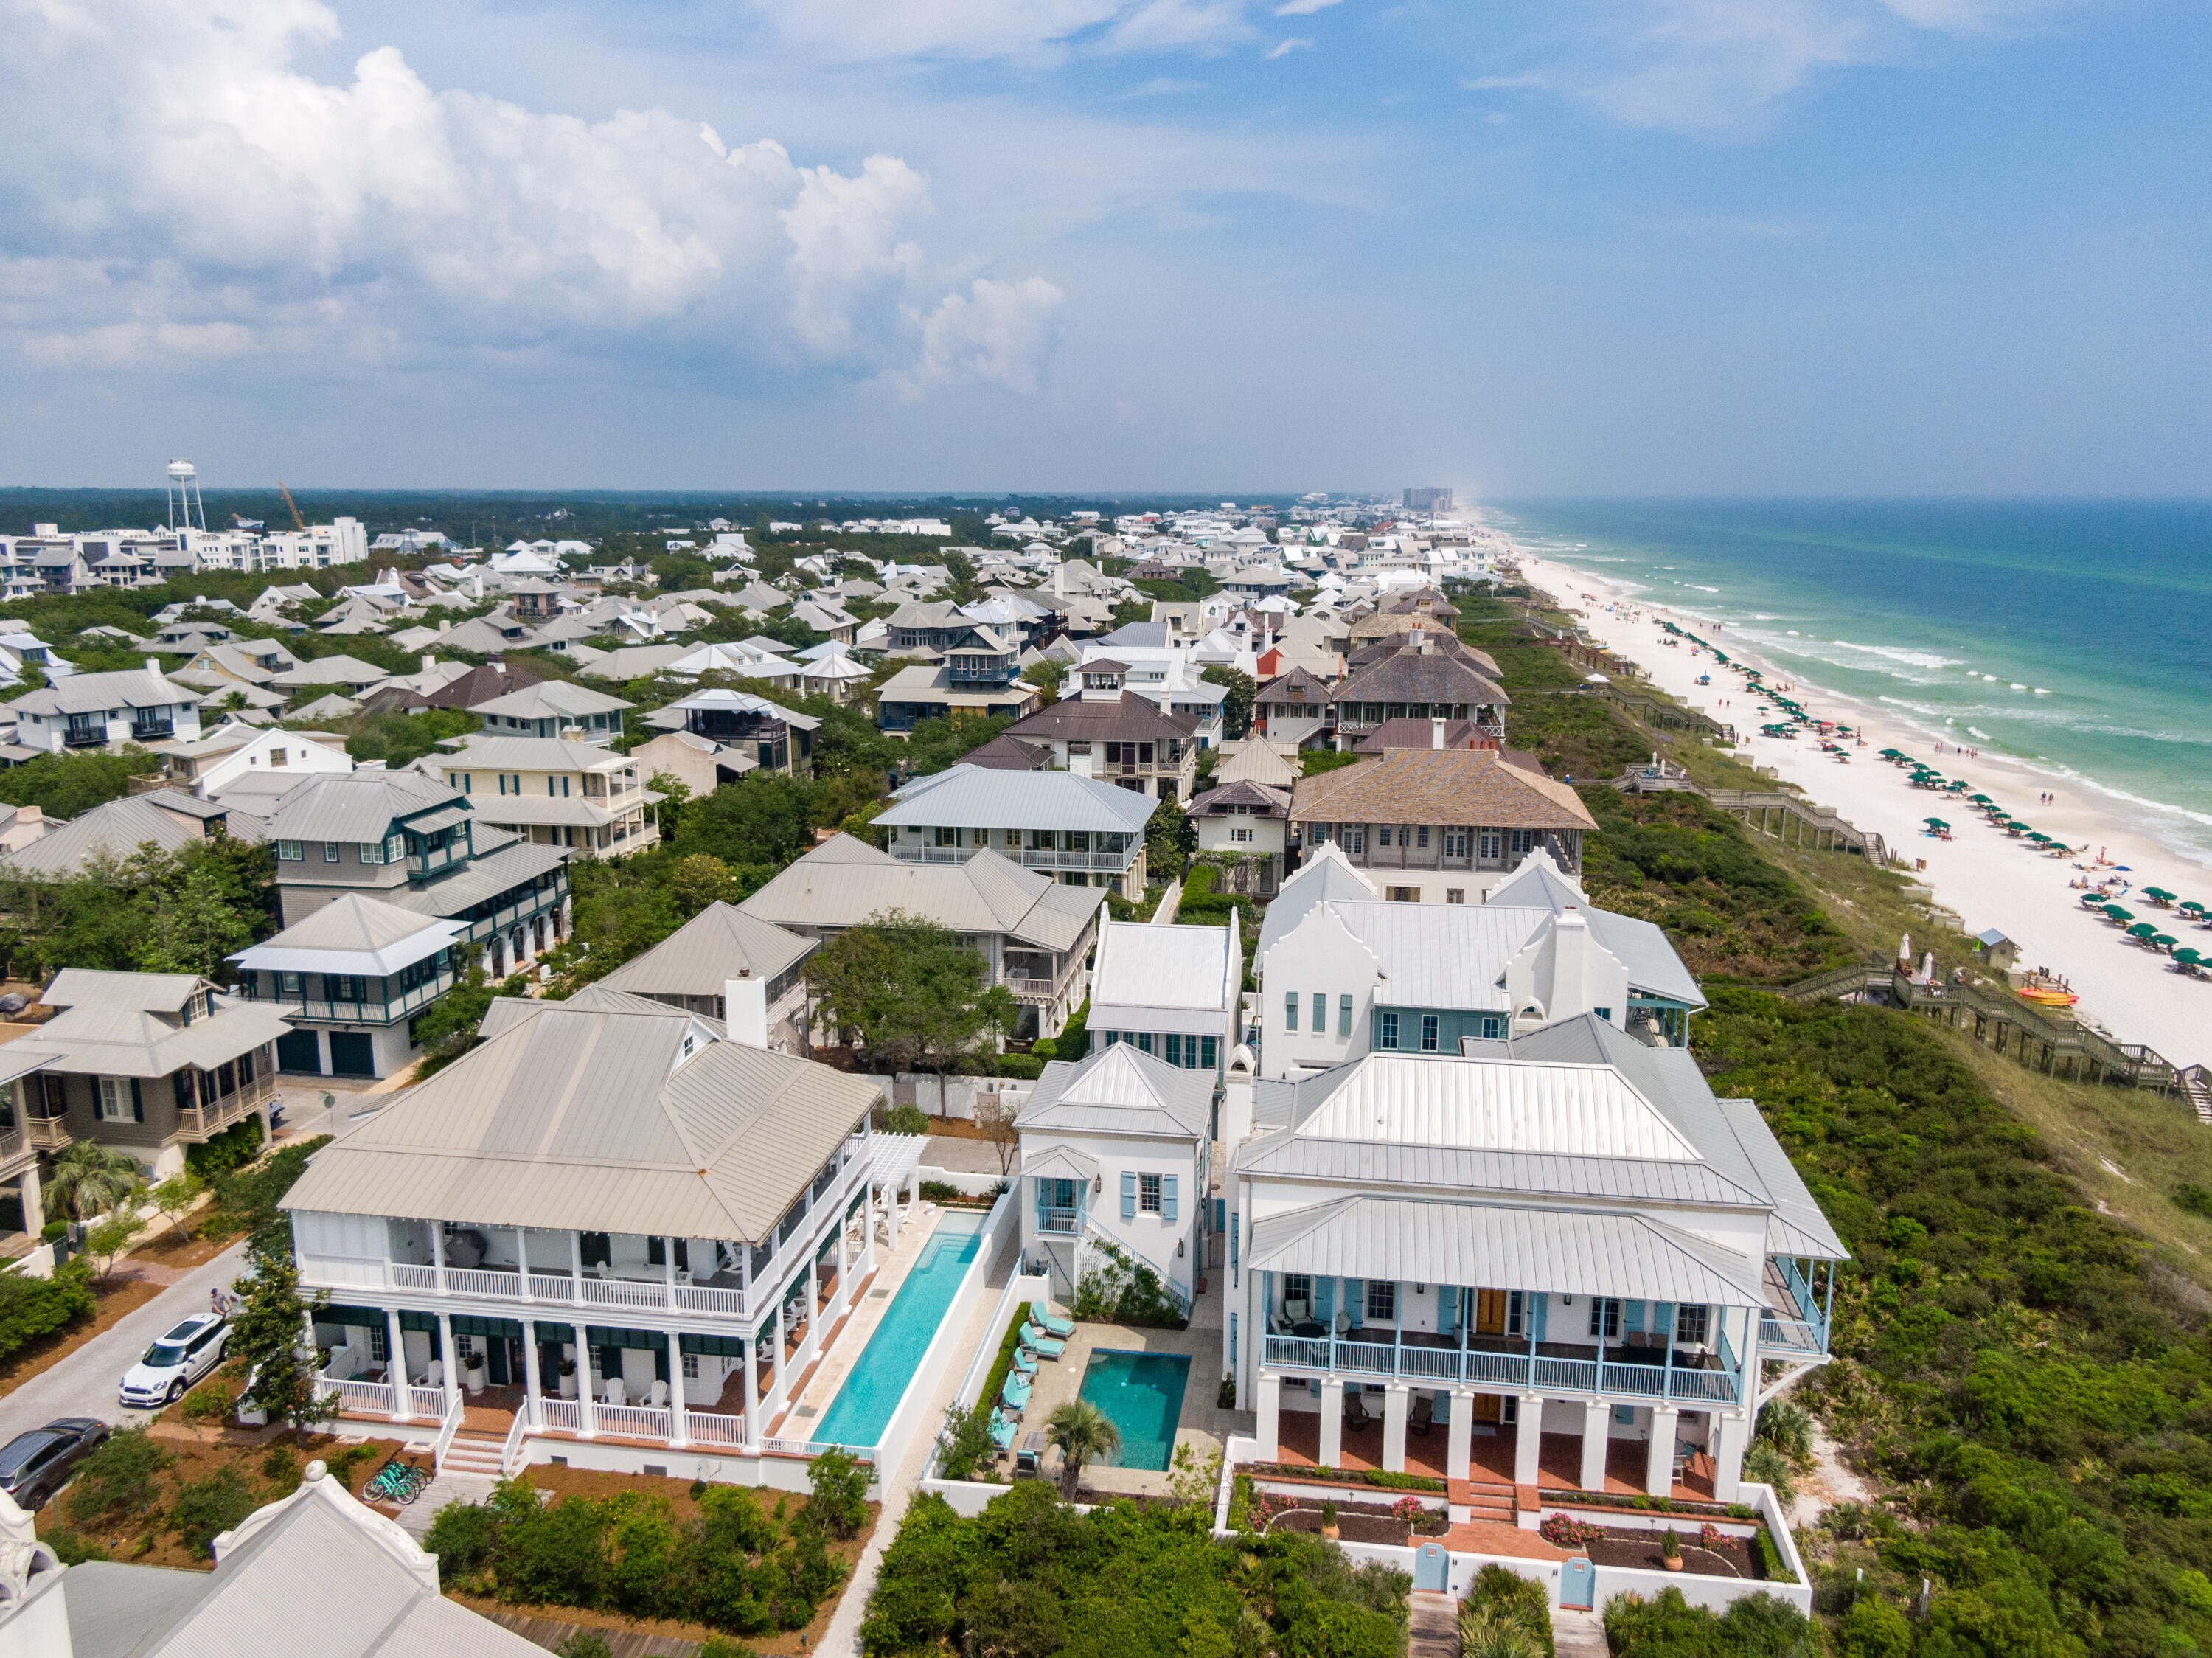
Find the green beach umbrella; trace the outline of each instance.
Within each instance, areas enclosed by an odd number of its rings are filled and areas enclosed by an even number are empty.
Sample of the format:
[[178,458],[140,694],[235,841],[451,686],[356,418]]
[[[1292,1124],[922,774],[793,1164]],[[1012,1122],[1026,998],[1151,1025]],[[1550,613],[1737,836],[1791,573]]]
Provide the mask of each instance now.
[[2148,942],[2155,947],[2170,950],[2177,944],[2178,941],[2174,936],[2162,933],[2155,933]]
[[2179,903],[2178,909],[2181,913],[2191,915],[2203,915],[2206,907],[2197,900],[2185,900]]
[[2162,888],[2154,887],[2144,888],[2144,896],[2161,903],[2167,903],[2173,900],[2175,894]]
[[2116,904],[2108,904],[2101,907],[2104,913],[2111,919],[2116,922],[2128,922],[2132,920],[2132,912]]
[[2192,947],[2182,947],[2173,950],[2172,954],[2176,960],[2192,966],[2201,965],[2204,960],[2199,952]]
[[2136,923],[2126,929],[2126,935],[2130,937],[2144,940],[2149,940],[2156,935],[2157,929],[2149,923]]
[[1950,826],[1946,820],[1932,816],[1924,820],[1926,826],[1933,830],[1944,830]]
[[1975,794],[1969,796],[1970,802],[1978,805],[1986,806],[1994,804],[1990,797],[1984,794]]

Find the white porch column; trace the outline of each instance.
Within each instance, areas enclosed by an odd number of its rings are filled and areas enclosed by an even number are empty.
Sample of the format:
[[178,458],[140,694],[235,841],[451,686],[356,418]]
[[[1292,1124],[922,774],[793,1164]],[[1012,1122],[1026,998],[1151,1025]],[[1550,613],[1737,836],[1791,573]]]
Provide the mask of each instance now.
[[1387,1472],[1403,1472],[1405,1466],[1406,1442],[1410,1389],[1406,1383],[1393,1381],[1385,1387],[1382,1451],[1382,1468]]
[[1523,1393],[1519,1401],[1515,1460],[1515,1482],[1517,1486],[1532,1487],[1538,1485],[1540,1477],[1540,1443],[1546,1402],[1540,1394]]
[[24,1168],[20,1178],[19,1189],[23,1217],[24,1231],[32,1237],[38,1237],[45,1224],[40,1180],[37,1167],[34,1163]]
[[535,1320],[526,1320],[522,1321],[525,1368],[526,1396],[526,1422],[533,1429],[543,1426],[541,1362]]
[[523,1297],[526,1300],[531,1297],[531,1271],[526,1249],[526,1229],[520,1225],[513,1228],[514,1234],[519,1283]]
[[853,1269],[849,1248],[849,1222],[841,1214],[836,1230],[836,1257],[838,1288],[836,1296],[837,1308],[842,1311],[852,1305]]
[[745,1438],[748,1445],[757,1446],[760,1438],[759,1423],[763,1413],[760,1408],[757,1385],[757,1330],[749,1330],[744,1339],[744,1358],[745,1381],[744,1405]]
[[1256,1460],[1273,1461],[1279,1458],[1279,1430],[1282,1381],[1279,1375],[1263,1372],[1257,1378],[1257,1398]]
[[664,1236],[662,1240],[664,1257],[664,1279],[666,1304],[672,1311],[676,1308],[675,1248],[676,1240],[672,1236]]
[[449,1415],[459,1394],[460,1384],[450,1314],[442,1310],[437,1314],[442,1367],[442,1384],[446,1399],[446,1411]]
[[1613,1406],[1605,1400],[1590,1400],[1585,1404],[1578,1488],[1600,1492],[1605,1489],[1606,1467]]
[[1658,1405],[1652,1408],[1650,1436],[1648,1449],[1645,1490],[1648,1495],[1671,1497],[1673,1481],[1673,1459],[1679,1410],[1674,1406]]
[[433,1219],[428,1222],[434,1255],[434,1270],[436,1289],[441,1295],[447,1293],[447,1271],[442,1220]]
[[1331,1378],[1323,1380],[1321,1396],[1321,1414],[1317,1460],[1318,1466],[1333,1468],[1340,1466],[1343,1419],[1344,1383],[1340,1379]]
[[388,1356],[387,1377],[394,1385],[394,1420],[404,1423],[413,1420],[404,1353],[404,1334],[398,1308],[386,1308]]
[[669,1394],[672,1429],[670,1442],[672,1448],[681,1448],[688,1444],[688,1428],[679,1332],[671,1330],[664,1332],[669,1356]]
[[1463,1482],[1470,1478],[1471,1447],[1474,1394],[1462,1391],[1454,1391],[1449,1396],[1449,1421],[1448,1425],[1447,1478]]
[[580,1232],[572,1229],[570,1233],[570,1259],[572,1279],[572,1296],[580,1306],[584,1300],[581,1288],[584,1274],[580,1245]]
[[586,1326],[579,1321],[573,1328],[576,1349],[580,1436],[588,1440],[596,1435],[596,1402],[592,1388],[591,1350],[587,1344]]
[[802,1363],[808,1356],[820,1352],[820,1331],[823,1317],[818,1303],[818,1245],[811,1243],[805,1273],[806,1292],[806,1335],[803,1343]]
[[1747,1411],[1715,1412],[1709,1418],[1713,1426],[1710,1436],[1714,1462],[1714,1500],[1722,1503],[1735,1503],[1742,1501],[1742,1462],[1751,1438],[1751,1418]]
[[779,1294],[775,1319],[775,1344],[772,1351],[772,1368],[771,1399],[779,1405],[783,1400],[786,1339],[785,1300]]

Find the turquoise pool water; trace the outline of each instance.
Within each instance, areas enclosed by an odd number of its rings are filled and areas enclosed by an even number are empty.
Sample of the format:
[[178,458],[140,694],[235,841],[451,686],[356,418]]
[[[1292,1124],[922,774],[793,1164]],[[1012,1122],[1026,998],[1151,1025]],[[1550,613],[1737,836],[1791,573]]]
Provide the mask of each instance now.
[[843,1386],[817,1423],[794,1420],[781,1431],[789,1437],[866,1448],[878,1444],[979,1247],[984,1211],[949,1211],[944,1215]]
[[1115,1425],[1121,1434],[1121,1448],[1110,1462],[1125,1468],[1166,1471],[1170,1466],[1176,1430],[1191,1361],[1188,1356],[1115,1350],[1096,1350],[1091,1353],[1080,1389],[1080,1397],[1097,1406]]

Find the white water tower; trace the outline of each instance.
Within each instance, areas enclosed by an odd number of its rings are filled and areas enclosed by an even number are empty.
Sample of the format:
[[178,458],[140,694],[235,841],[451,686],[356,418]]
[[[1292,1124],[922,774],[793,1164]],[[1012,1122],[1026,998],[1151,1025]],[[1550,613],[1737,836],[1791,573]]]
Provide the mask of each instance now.
[[173,529],[196,529],[205,533],[206,526],[195,465],[188,460],[173,458],[167,467],[168,524]]

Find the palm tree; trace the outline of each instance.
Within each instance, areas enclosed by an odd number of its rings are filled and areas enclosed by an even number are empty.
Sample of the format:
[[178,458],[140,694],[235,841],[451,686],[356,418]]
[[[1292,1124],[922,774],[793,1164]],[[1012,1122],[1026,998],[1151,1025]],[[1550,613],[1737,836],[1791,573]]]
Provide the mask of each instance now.
[[1113,1455],[1121,1446],[1118,1428],[1097,1405],[1079,1397],[1060,1405],[1048,1419],[1048,1442],[1060,1449],[1063,1457],[1060,1477],[1064,1497],[1073,1501],[1085,1462]]
[[139,1188],[142,1183],[136,1159],[126,1154],[85,1140],[72,1144],[56,1155],[47,1188],[51,1202],[76,1219],[113,1210]]

